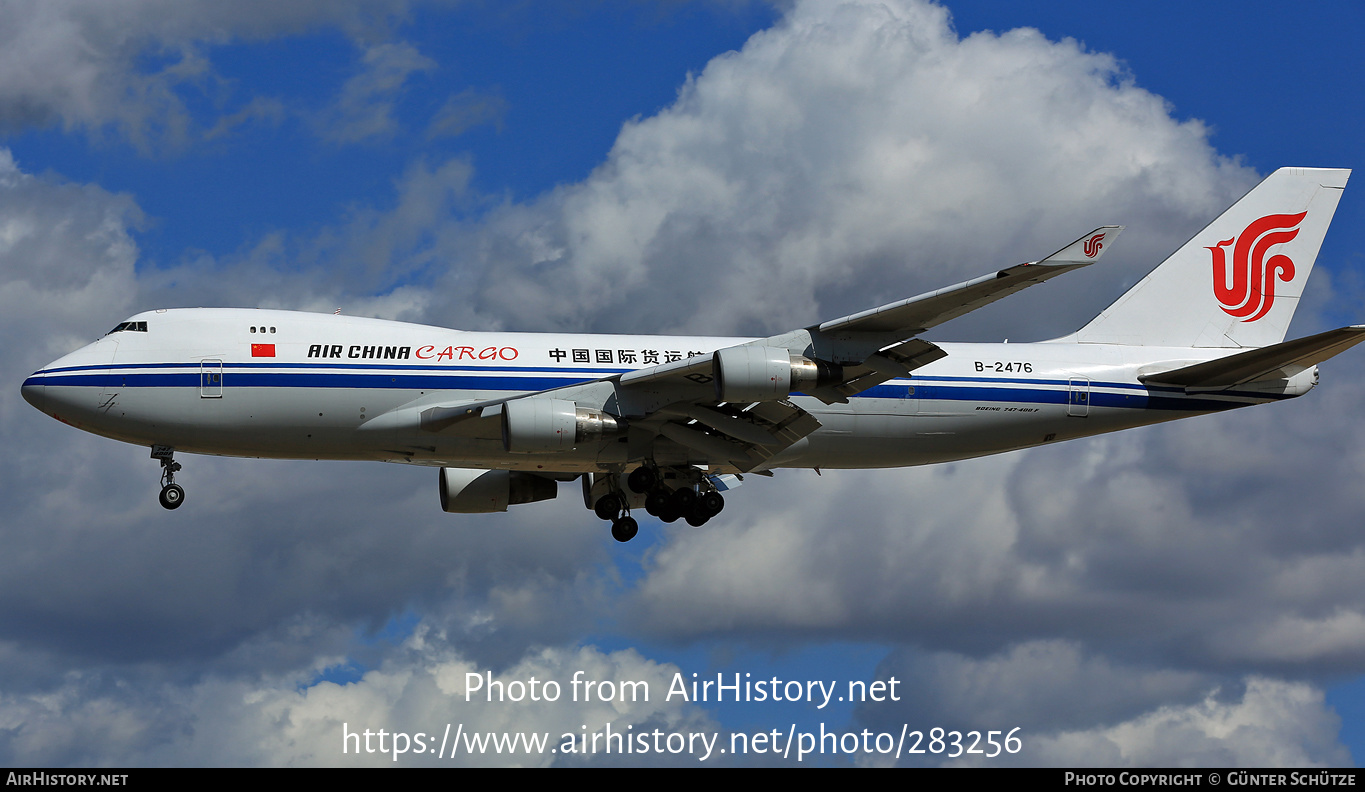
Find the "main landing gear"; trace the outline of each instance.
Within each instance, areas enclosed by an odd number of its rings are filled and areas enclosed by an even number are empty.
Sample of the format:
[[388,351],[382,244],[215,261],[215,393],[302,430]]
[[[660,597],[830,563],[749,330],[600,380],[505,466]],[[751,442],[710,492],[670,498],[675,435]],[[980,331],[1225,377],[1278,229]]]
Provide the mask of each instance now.
[[699,492],[689,487],[684,487],[670,491],[665,487],[659,487],[650,491],[646,500],[645,507],[647,512],[667,523],[671,523],[684,518],[689,525],[702,526],[724,508],[724,497],[714,490]]
[[174,483],[174,474],[182,469],[182,465],[173,460],[174,448],[167,446],[152,446],[151,457],[160,460],[162,469],[161,481],[162,487],[159,497],[159,502],[165,509],[172,510],[178,508],[183,502],[185,496],[183,488]]
[[613,522],[611,531],[613,538],[619,542],[628,542],[638,534],[638,522],[634,519],[626,514]]
[[[683,518],[692,526],[701,526],[724,508],[724,497],[703,478],[700,486],[707,488],[698,492],[694,484],[684,484],[672,490],[665,484],[658,469],[650,466],[641,466],[630,473],[625,482],[637,500],[640,495],[645,495],[644,508],[650,514],[669,524]],[[632,496],[614,489],[596,500],[593,508],[597,516],[612,523],[612,535],[617,541],[627,542],[638,534],[638,522],[629,515],[629,502]]]
[[671,490],[664,485],[657,469],[643,466],[631,472],[627,480],[628,486],[637,493],[646,493],[645,510],[668,524],[684,518],[691,526],[701,526],[724,509],[724,497],[703,477],[701,481],[702,490],[695,489],[689,484]]
[[638,522],[630,516],[624,500],[619,493],[611,492],[599,498],[594,507],[595,514],[601,519],[610,521],[612,525],[612,536],[619,542],[628,542],[638,534]]

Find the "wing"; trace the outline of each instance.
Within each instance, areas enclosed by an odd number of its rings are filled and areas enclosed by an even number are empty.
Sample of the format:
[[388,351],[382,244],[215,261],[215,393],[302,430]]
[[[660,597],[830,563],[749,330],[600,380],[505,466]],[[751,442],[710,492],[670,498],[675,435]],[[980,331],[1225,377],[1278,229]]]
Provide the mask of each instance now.
[[[805,392],[828,403],[846,402],[848,397],[897,377],[909,376],[913,370],[943,357],[946,353],[930,342],[913,338],[926,330],[1033,285],[1095,262],[1123,230],[1121,226],[1101,226],[1042,260],[1013,266],[978,278],[887,305],[744,345],[750,347],[783,348],[796,355],[840,369],[838,376],[822,377],[819,383]],[[622,384],[640,387],[664,382],[684,388],[686,381],[709,383],[726,361],[714,359],[726,349],[713,354],[627,373],[619,378]]]
[[[624,423],[631,460],[660,460],[661,439],[672,444],[679,464],[704,465],[715,471],[745,472],[763,469],[768,460],[819,428],[819,421],[790,398],[804,393],[827,403],[847,402],[850,397],[944,357],[946,353],[935,344],[914,337],[921,332],[1028,287],[1094,262],[1119,234],[1121,226],[1100,227],[1044,259],[1017,265],[965,282],[835,320],[681,360],[561,388],[497,400],[424,407],[420,412],[420,428],[439,433],[463,421],[501,419],[505,429],[513,422],[538,421],[573,436],[573,409],[583,407]],[[547,399],[560,406],[533,411],[510,402]],[[578,420],[601,420],[591,414]]]
[[1028,287],[1094,262],[1122,231],[1123,226],[1105,226],[1096,229],[1042,260],[1013,266],[978,278],[877,308],[830,321],[817,326],[821,332],[889,332],[903,338],[912,336]]

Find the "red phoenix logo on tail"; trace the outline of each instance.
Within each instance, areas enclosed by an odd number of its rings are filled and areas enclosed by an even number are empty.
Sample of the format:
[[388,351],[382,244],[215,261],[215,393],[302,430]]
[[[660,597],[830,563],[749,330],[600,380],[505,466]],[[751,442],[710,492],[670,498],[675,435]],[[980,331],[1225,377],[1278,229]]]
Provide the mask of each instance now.
[[[1269,215],[1254,221],[1239,235],[1206,248],[1212,252],[1214,294],[1224,312],[1245,322],[1256,321],[1268,313],[1274,302],[1274,288],[1276,279],[1287,282],[1295,277],[1295,264],[1285,255],[1275,255],[1266,260],[1265,256],[1271,247],[1292,241],[1299,233],[1298,225],[1306,215],[1306,211],[1295,215]],[[1225,247],[1235,242],[1230,278]]]
[[1094,258],[1103,247],[1102,243],[1105,233],[1099,233],[1087,240],[1084,247],[1084,254],[1089,258]]

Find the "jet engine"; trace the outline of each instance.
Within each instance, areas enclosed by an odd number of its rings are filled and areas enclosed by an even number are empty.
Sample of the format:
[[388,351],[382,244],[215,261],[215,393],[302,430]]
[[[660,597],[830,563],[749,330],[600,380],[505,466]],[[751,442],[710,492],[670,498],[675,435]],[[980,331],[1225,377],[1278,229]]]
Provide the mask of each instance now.
[[556,481],[533,474],[516,471],[451,468],[441,468],[439,476],[439,491],[442,510],[449,513],[485,513],[506,511],[509,505],[541,501],[555,498],[558,490]]
[[505,450],[512,453],[528,453],[568,451],[580,444],[592,442],[617,435],[625,429],[625,423],[602,411],[578,406],[572,402],[553,399],[529,398],[515,400],[505,403],[502,408],[502,431]]
[[843,377],[842,367],[828,363],[790,354],[787,349],[774,347],[736,346],[716,351],[714,363],[716,397],[718,401],[744,403],[784,399],[793,392],[841,381]]

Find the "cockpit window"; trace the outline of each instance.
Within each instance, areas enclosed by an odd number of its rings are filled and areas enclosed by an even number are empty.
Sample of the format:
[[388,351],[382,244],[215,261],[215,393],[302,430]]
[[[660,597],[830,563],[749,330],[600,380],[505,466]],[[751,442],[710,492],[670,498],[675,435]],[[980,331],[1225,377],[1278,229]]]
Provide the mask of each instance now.
[[120,323],[105,335],[126,331],[139,332],[147,332],[149,324],[145,321],[129,321]]

